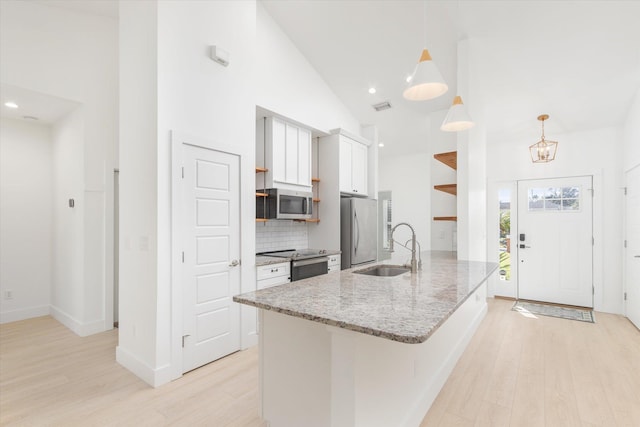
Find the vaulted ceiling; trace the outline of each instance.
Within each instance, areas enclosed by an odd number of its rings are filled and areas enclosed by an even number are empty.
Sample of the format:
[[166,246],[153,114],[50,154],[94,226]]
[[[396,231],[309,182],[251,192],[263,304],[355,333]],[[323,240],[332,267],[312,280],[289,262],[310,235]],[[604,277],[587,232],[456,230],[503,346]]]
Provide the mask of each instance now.
[[[480,112],[489,143],[504,140],[515,134],[530,131],[532,140],[539,136],[540,127],[535,117],[545,112],[552,117],[546,125],[549,134],[623,124],[634,94],[640,86],[640,1],[448,0],[409,1],[319,0],[261,0],[265,8],[343,102],[363,124],[377,124],[387,154],[408,152],[424,146],[428,131],[426,116],[430,112],[446,109],[457,91],[457,40],[469,40],[471,67],[465,70],[474,86],[473,95],[466,103],[478,102],[471,109]],[[402,95],[406,76],[411,73],[423,46],[428,48],[451,88],[449,92],[436,100],[417,102],[403,100]],[[370,105],[384,100],[391,101],[393,109],[376,113]],[[376,95],[367,93],[370,86],[376,86]]]

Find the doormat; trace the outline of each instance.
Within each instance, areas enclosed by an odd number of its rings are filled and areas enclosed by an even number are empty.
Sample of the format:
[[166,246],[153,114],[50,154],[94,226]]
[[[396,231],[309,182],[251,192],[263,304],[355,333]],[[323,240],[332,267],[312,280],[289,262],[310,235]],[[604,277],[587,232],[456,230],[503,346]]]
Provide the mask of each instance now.
[[591,309],[587,309],[564,307],[554,305],[550,305],[542,303],[536,303],[521,301],[516,301],[512,309],[526,316],[529,315],[542,315],[547,316],[593,323],[595,323],[595,319],[593,311]]

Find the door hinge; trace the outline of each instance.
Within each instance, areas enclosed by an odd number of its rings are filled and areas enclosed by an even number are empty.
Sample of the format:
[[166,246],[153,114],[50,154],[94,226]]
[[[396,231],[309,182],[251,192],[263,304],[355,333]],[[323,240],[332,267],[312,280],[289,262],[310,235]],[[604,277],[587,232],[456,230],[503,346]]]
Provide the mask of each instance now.
[[188,335],[183,335],[182,338],[182,346],[184,349],[185,345],[185,339],[191,335],[186,334]]
[[592,286],[592,296],[595,295],[595,287]]
[[595,240],[593,236],[592,238],[592,246],[596,245],[595,244]]
[[184,167],[181,167],[181,176],[184,180]]
[[624,248],[627,248],[627,240],[624,240]]
[[624,301],[628,300],[627,299],[627,294],[625,291],[624,296]]
[[627,187],[623,187],[625,197],[627,194]]
[[184,251],[182,253],[182,263],[184,263],[185,258]]

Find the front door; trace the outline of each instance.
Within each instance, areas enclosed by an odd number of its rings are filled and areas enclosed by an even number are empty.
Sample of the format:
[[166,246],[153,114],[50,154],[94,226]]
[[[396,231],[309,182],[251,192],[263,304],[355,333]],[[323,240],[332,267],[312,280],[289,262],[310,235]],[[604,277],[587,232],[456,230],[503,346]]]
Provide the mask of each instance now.
[[593,249],[592,216],[592,176],[518,181],[518,232],[511,240],[511,245],[518,244],[518,298],[523,299],[587,307],[593,307],[592,260]]
[[626,183],[626,210],[625,214],[626,220],[626,249],[625,253],[626,287],[627,298],[626,303],[626,313],[628,318],[640,329],[640,165],[627,172]]
[[184,144],[183,198],[184,222],[183,307],[183,372],[189,371],[240,349],[240,317],[239,306],[231,300],[240,290],[240,272],[238,261],[240,253],[239,172],[239,156]]

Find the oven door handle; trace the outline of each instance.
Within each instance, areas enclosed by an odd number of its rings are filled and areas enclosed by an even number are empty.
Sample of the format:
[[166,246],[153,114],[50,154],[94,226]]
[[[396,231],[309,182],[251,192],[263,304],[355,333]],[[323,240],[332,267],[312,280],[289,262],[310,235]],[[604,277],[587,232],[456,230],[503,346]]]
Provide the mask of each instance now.
[[304,260],[292,261],[292,267],[296,267],[315,264],[326,262],[328,263],[328,257],[315,257],[317,258],[308,259]]

